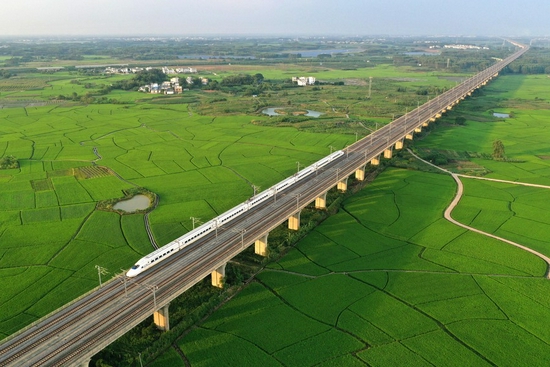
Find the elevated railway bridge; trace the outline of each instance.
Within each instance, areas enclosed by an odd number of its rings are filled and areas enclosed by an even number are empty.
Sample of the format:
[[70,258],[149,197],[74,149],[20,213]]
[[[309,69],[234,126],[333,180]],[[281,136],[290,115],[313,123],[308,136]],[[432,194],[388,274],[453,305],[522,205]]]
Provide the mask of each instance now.
[[403,148],[404,139],[413,139],[415,132],[419,132],[477,89],[485,85],[506,66],[528,50],[527,46],[514,43],[518,51],[465,81],[346,148],[344,155],[282,192],[232,220],[214,233],[210,233],[134,278],[118,276],[97,289],[65,306],[30,326],[4,340],[0,346],[0,366],[87,366],[91,357],[152,314],[158,327],[162,329],[169,329],[168,305],[175,298],[207,276],[212,276],[212,285],[222,287],[226,263],[253,243],[257,254],[266,256],[268,233],[287,220],[290,229],[298,229],[300,224],[300,211],[314,201],[317,208],[325,208],[326,192],[336,185],[342,191],[346,191],[348,177],[354,175],[359,180],[364,180],[366,164],[377,165],[382,157],[391,158],[394,150]]

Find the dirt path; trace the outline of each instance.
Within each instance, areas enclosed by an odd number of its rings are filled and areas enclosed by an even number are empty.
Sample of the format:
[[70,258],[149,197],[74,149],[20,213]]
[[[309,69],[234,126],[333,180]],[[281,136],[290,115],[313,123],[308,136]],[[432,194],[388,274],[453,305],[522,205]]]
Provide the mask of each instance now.
[[459,178],[462,177],[505,183],[527,186],[550,189],[550,186],[541,185],[495,179],[471,176],[460,174],[456,174],[431,163],[420,158],[409,149],[408,150],[413,156],[421,161],[451,175],[457,184],[458,187],[457,192],[452,202],[445,210],[444,215],[445,219],[456,225],[474,232],[493,238],[517,247],[533,254],[545,261],[547,265],[545,277],[550,279],[550,257],[542,254],[532,249],[520,244],[492,234],[474,228],[461,223],[453,219],[451,214],[453,210],[458,204],[463,194],[463,184]]

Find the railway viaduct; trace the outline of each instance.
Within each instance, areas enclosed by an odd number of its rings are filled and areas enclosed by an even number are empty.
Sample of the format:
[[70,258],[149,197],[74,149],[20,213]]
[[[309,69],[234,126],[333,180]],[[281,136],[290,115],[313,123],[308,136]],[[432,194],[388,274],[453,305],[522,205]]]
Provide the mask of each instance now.
[[518,48],[516,52],[451,89],[346,148],[344,155],[290,187],[225,225],[214,233],[209,234],[171,256],[156,266],[132,279],[121,274],[110,281],[17,333],[4,340],[0,346],[0,366],[87,366],[91,357],[153,313],[158,328],[169,330],[169,302],[210,274],[213,286],[222,287],[227,262],[254,242],[256,254],[266,256],[269,231],[288,220],[289,229],[299,229],[301,210],[314,201],[316,208],[326,208],[326,192],[335,186],[342,191],[347,191],[348,178],[353,174],[357,180],[365,180],[365,169],[368,164],[378,165],[382,157],[391,158],[394,151],[402,148],[405,139],[413,139],[414,135],[492,79],[506,66],[528,50],[527,46],[511,42]]

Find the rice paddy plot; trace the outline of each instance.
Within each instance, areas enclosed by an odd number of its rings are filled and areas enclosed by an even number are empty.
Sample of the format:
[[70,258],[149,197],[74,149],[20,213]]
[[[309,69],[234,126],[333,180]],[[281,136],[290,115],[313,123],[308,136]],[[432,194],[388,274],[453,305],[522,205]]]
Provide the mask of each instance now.
[[128,245],[123,235],[120,223],[120,215],[115,213],[98,211],[94,211],[86,220],[75,239],[108,245],[110,247],[114,248]]
[[61,220],[59,207],[51,207],[47,208],[30,210],[25,210],[21,212],[21,216],[23,224],[29,224],[39,222],[52,222]]
[[88,202],[92,202],[93,200],[88,193],[76,180],[72,175],[67,177],[52,177],[52,182],[58,198],[60,205],[66,205],[83,203]]
[[[550,228],[550,223],[545,214],[545,204],[550,198],[550,189],[521,186],[512,184],[468,179],[463,179],[465,186],[464,196],[452,214],[455,219],[479,229],[515,241],[539,251],[544,254],[550,254],[550,247],[547,243],[548,235]],[[530,228],[526,234],[525,228]]]
[[[34,314],[31,309],[36,304],[41,301],[42,295],[51,292],[57,285],[61,283],[71,275],[71,272],[59,269],[48,269],[45,271],[24,273],[21,277],[12,277],[11,280],[16,281],[24,277],[28,277],[33,280],[32,285],[22,286],[16,284],[16,295],[2,303],[2,306],[4,311],[0,320],[1,330],[9,335],[14,332],[20,327],[19,323],[21,320],[34,321],[38,319],[40,315]],[[22,299],[26,302],[21,302]]]
[[470,232],[468,232],[463,235],[450,242],[443,250],[449,252],[467,256],[471,256],[488,262],[498,264],[509,268],[510,274],[521,275],[539,275],[544,272],[545,264],[543,260],[534,255],[512,246],[491,238],[487,238]]
[[477,351],[466,344],[456,343],[458,342],[442,330],[432,332],[402,341],[404,346],[421,357],[432,365],[439,366],[456,366],[458,367],[466,365],[471,366],[491,366],[490,362],[476,353]]
[[362,351],[357,354],[360,359],[372,366],[394,366],[402,364],[404,360],[408,364],[421,367],[422,366],[434,366],[419,355],[409,349],[399,342],[395,342],[393,343],[384,345]]
[[3,191],[0,192],[0,201],[3,207],[2,210],[30,209],[35,208],[35,203],[34,192],[31,188],[31,190]]
[[[545,291],[544,297],[536,296],[529,296],[525,297],[525,292],[519,287],[512,285],[505,280],[501,282],[498,278],[484,278],[478,280],[480,286],[488,296],[498,304],[502,311],[511,320],[516,324],[524,328],[548,344],[550,344],[550,332],[540,320],[544,320],[548,318],[550,314],[550,308],[547,302],[549,298]],[[532,282],[534,280],[529,280],[524,283]]]
[[83,180],[79,180],[78,182],[87,192],[92,198],[94,202],[110,199],[124,197],[124,192],[122,191],[134,187],[128,183],[122,181],[116,177],[112,176],[103,177],[91,178]]
[[[229,366],[236,366],[253,365],[271,367],[280,367],[284,365],[251,342],[227,333],[222,333],[206,329],[197,329],[188,339],[179,341],[178,346],[186,351],[186,357],[193,366],[206,367],[211,366],[218,361],[222,361]],[[181,359],[177,366],[181,366]],[[204,349],[204,345],[210,346]]]
[[449,325],[449,330],[466,343],[470,345],[475,345],[476,350],[494,365],[503,366],[527,366],[544,365],[548,359],[548,351],[549,345],[532,334],[523,327],[519,326],[514,323],[507,320],[464,320]]
[[[340,312],[354,304],[375,291],[372,287],[345,275],[336,274],[321,277],[286,288],[280,291],[279,295],[294,308],[323,323],[332,326],[336,325]],[[316,305],[319,300],[324,300],[323,307],[312,307],[312,305]]]
[[135,214],[133,215],[127,215],[122,217],[121,220],[122,231],[125,238],[129,246],[135,251],[140,254],[144,255],[150,252],[153,248],[150,242],[149,238],[145,229],[144,216],[143,214]]

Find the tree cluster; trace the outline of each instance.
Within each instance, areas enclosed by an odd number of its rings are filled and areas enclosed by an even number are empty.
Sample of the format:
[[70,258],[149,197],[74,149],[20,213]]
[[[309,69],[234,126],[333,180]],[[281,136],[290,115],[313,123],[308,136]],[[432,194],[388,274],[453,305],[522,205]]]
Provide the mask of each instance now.
[[264,79],[263,75],[259,73],[254,75],[242,74],[231,76],[225,77],[221,82],[221,86],[237,86],[248,85],[261,84]]
[[0,160],[0,169],[15,169],[19,168],[19,163],[16,157],[12,155],[7,156],[3,157]]
[[504,145],[501,140],[495,140],[493,143],[493,153],[492,155],[494,159],[504,159],[505,157],[505,152]]
[[159,69],[153,69],[149,70],[138,71],[132,79],[134,82],[140,85],[155,83],[161,83],[168,79],[167,75],[163,73],[163,71]]
[[0,70],[0,78],[6,79],[16,75],[16,74],[11,72],[7,70]]

